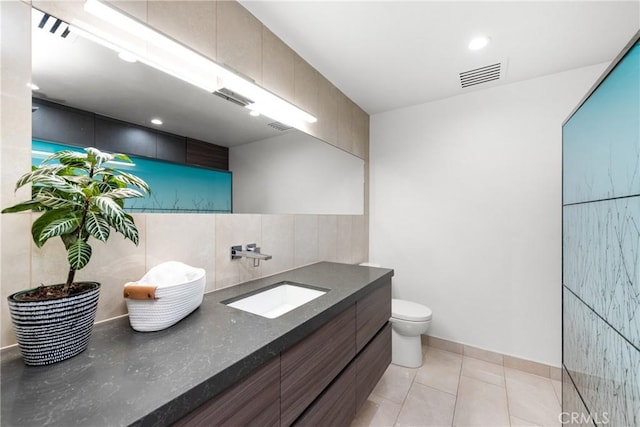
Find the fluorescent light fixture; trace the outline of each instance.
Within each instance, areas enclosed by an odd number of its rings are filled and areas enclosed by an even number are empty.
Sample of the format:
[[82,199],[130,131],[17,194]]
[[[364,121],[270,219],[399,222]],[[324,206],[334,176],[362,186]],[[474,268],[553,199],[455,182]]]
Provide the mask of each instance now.
[[133,54],[129,52],[123,51],[118,54],[118,57],[122,60],[126,62],[133,63],[137,62],[137,57]]
[[32,91],[36,91],[40,89],[41,88],[37,85],[31,82],[29,82],[28,84],[27,82],[27,87],[29,87]]
[[[114,36],[102,34],[97,42],[113,49],[119,51],[126,50],[136,55],[139,61],[157,69],[213,93],[223,87],[238,93],[254,102],[246,107],[283,123],[298,127],[303,122],[314,123],[318,119],[250,81],[241,77],[224,67],[154,30],[133,18],[97,0],[86,0],[84,7],[86,11],[124,31],[128,34],[161,50],[163,54],[153,55],[152,59],[149,52],[129,41],[119,40]],[[86,32],[78,33],[86,37]],[[146,43],[136,43],[142,46]]]
[[139,62],[143,63],[149,66],[207,91],[212,92],[219,88],[217,82],[212,83],[210,78],[204,75],[204,71],[183,67],[179,70],[175,70],[176,64],[171,64],[171,60],[164,58],[156,58],[156,61],[148,59],[146,49],[101,31],[97,29],[93,29],[93,34],[74,26],[70,27],[71,32],[91,41],[119,53],[123,51],[127,51],[137,58]]
[[485,47],[489,44],[490,40],[488,37],[484,36],[480,36],[472,39],[467,47],[471,50],[479,50]]
[[162,125],[163,123],[163,121],[161,119],[157,118],[153,118],[152,120],[151,118],[151,123],[155,125]]
[[258,111],[254,110],[251,110],[249,114],[254,117],[256,117],[260,116],[260,113]]

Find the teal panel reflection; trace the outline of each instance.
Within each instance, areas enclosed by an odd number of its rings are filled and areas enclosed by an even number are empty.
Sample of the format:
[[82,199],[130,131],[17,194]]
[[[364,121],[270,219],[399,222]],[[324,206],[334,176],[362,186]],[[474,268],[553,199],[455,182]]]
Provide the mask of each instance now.
[[[142,199],[131,199],[126,201],[125,207],[128,212],[163,212],[168,213],[175,212],[198,213],[231,213],[232,209],[231,197],[232,193],[232,172],[214,170],[159,161],[132,156],[133,164],[121,163],[116,164],[118,168],[135,174],[146,181],[152,189],[152,194]],[[62,150],[69,150],[83,152],[83,148],[32,140],[32,165],[38,165],[46,157],[52,153]]]
[[636,44],[626,55],[563,127],[563,191],[565,204],[605,199],[640,194],[640,44]]

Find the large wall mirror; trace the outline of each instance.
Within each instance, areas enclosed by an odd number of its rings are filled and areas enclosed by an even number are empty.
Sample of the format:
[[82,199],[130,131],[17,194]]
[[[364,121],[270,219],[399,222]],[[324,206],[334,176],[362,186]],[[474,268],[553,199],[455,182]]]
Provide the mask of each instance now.
[[[250,116],[250,110],[139,62],[126,62],[112,50],[72,32],[65,37],[49,32],[50,25],[39,29],[39,15],[34,13],[32,45],[32,82],[40,88],[33,92],[34,98],[184,137],[229,148],[229,169],[232,173],[233,213],[320,214],[364,214],[364,161],[359,158],[293,128],[283,129],[266,116]],[[162,125],[151,124],[153,118],[162,119]]]

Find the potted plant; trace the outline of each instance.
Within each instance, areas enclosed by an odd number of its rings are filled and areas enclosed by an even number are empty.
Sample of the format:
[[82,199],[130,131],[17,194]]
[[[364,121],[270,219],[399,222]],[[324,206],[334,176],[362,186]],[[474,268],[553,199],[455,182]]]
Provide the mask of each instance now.
[[60,237],[67,252],[69,267],[66,283],[39,287],[15,293],[8,297],[11,316],[20,350],[26,365],[43,365],[57,362],[75,356],[86,349],[96,313],[100,284],[96,282],[74,282],[76,271],[86,266],[92,254],[90,239],[106,242],[113,228],[137,245],[138,241],[138,232],[133,219],[123,208],[125,199],[143,197],[145,193],[151,193],[148,185],[139,177],[112,167],[109,163],[114,160],[132,162],[127,155],[104,153],[95,148],[86,148],[85,152],[61,151],[53,154],[17,181],[16,189],[31,183],[32,199],[2,210],[4,214],[30,210],[43,213],[32,223],[31,234],[36,246],[40,247],[53,237]]

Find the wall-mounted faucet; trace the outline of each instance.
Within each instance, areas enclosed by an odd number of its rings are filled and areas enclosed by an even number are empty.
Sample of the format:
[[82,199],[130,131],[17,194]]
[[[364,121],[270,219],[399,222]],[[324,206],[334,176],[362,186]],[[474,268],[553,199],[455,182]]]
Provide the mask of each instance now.
[[255,267],[259,266],[260,260],[268,260],[272,259],[272,255],[263,254],[260,252],[261,248],[254,243],[246,245],[246,250],[243,250],[241,245],[236,245],[231,247],[231,260],[241,259],[243,257],[253,259],[253,266]]

